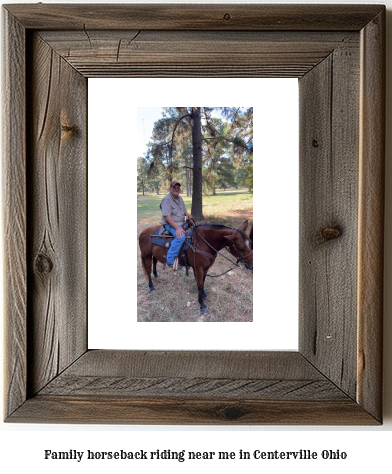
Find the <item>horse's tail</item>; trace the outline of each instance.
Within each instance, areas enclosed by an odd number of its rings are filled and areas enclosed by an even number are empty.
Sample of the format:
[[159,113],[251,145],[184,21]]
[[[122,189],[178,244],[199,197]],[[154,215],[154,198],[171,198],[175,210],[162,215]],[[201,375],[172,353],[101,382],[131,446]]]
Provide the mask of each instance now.
[[145,274],[147,275],[147,271],[146,267],[145,258],[142,254],[141,256],[141,260],[143,269]]

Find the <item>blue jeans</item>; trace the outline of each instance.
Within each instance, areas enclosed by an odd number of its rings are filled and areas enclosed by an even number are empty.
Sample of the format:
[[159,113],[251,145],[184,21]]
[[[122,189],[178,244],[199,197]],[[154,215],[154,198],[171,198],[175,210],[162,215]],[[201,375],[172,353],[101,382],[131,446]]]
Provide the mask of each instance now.
[[178,254],[182,245],[185,240],[185,232],[184,232],[182,237],[177,239],[176,234],[176,229],[169,224],[165,224],[165,229],[171,233],[174,237],[172,240],[172,242],[167,255],[167,264],[174,264],[174,261]]

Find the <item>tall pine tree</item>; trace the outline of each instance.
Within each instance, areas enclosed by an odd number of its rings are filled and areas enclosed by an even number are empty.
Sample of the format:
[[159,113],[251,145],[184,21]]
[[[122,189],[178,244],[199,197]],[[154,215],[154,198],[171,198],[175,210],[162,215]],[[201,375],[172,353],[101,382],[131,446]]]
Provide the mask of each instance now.
[[[186,157],[181,155],[181,151],[184,151],[184,145],[191,137],[192,149],[192,204],[191,213],[198,222],[203,219],[203,144],[207,144],[204,149],[222,147],[222,142],[225,142],[232,161],[240,165],[253,166],[253,108],[248,108],[245,112],[238,108],[219,108],[230,124],[223,133],[212,117],[213,108],[203,107],[170,107],[164,109],[163,117],[155,123],[152,137],[147,156],[151,163],[149,173],[153,172],[154,168],[161,166],[165,167],[167,183],[183,175],[190,167],[186,161]],[[226,171],[222,169],[219,174],[224,175]]]

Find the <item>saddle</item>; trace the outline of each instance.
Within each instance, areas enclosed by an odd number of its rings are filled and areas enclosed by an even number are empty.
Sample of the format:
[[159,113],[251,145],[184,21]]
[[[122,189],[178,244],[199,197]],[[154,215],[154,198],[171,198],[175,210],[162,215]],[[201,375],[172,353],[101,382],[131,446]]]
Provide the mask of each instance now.
[[[164,264],[163,269],[167,268],[166,267],[166,259],[168,250],[174,237],[163,226],[159,228],[151,235],[153,244],[163,247],[163,256]],[[190,248],[189,244],[193,244],[193,235],[191,226],[184,229],[185,235],[185,240],[183,244],[180,249],[178,257],[182,260],[182,265],[186,267],[187,275],[189,265],[184,252]]]

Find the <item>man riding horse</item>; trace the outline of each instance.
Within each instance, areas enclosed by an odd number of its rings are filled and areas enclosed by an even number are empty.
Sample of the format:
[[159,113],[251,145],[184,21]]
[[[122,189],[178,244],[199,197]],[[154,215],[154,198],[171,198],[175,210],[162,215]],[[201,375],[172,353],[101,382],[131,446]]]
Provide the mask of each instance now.
[[[164,226],[166,230],[174,236],[168,252],[166,261],[168,266],[172,267],[177,256],[185,239],[185,234],[183,228],[184,220],[184,216],[190,219],[194,218],[187,211],[183,200],[180,195],[181,189],[181,184],[177,181],[172,181],[169,192],[161,201],[162,218],[161,222]],[[178,265],[178,269],[182,269],[182,265]]]

